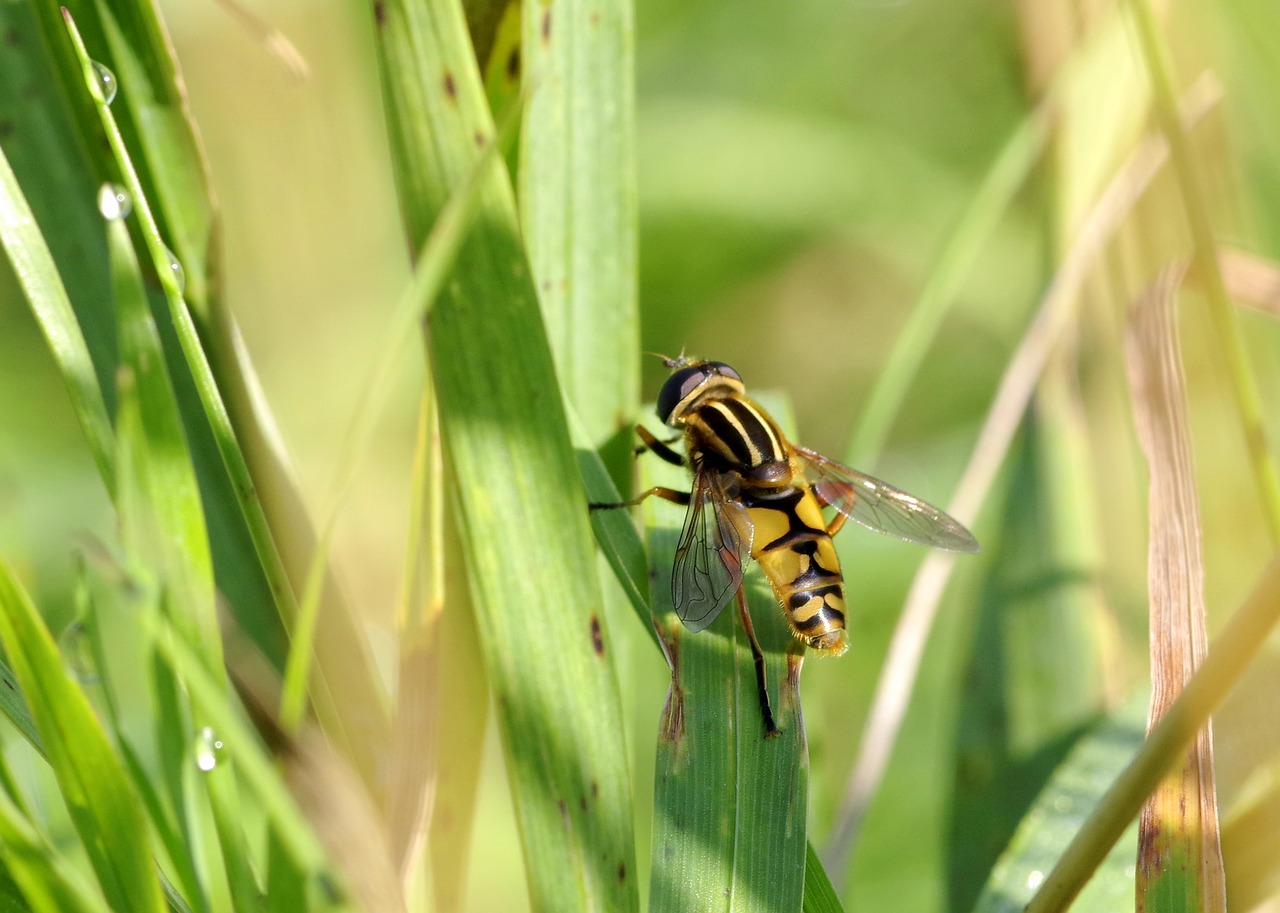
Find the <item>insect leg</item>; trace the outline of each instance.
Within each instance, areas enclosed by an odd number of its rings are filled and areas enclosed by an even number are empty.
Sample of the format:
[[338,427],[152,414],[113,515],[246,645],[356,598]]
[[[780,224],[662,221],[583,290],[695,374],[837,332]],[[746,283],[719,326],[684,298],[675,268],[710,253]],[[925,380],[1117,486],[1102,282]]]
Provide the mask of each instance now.
[[757,639],[747,606],[745,593],[741,585],[737,591],[737,601],[741,620],[747,635],[752,652],[758,689],[758,695],[765,731],[765,739],[776,737],[780,734],[773,717],[767,687],[765,659]]
[[637,434],[641,439],[642,443],[637,449],[637,453],[641,453],[648,449],[660,458],[674,465],[681,466],[686,465],[684,458],[656,437],[641,425],[637,425],[635,429]]
[[[844,512],[837,510],[835,516],[827,527],[826,532],[828,536],[834,537],[845,524],[848,518]],[[814,494],[822,505],[826,506],[830,506],[832,502],[824,498],[819,487],[812,488]]]
[[683,492],[661,486],[654,486],[636,497],[625,501],[606,503],[592,503],[588,505],[590,510],[614,509],[638,505],[647,498],[651,496],[657,496],[663,499],[679,505],[689,505],[691,496],[689,492]]

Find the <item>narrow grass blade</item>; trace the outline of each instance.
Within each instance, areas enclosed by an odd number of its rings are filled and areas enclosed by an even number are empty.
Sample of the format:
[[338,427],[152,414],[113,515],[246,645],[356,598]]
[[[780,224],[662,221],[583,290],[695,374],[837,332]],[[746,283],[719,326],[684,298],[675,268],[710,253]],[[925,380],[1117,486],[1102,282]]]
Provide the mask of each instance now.
[[1215,230],[1204,187],[1206,178],[1193,155],[1179,107],[1172,59],[1148,0],[1129,0],[1128,6],[1148,76],[1152,83],[1154,112],[1169,149],[1172,167],[1186,212],[1187,226],[1193,241],[1193,262],[1206,291],[1207,304],[1222,362],[1228,374],[1235,407],[1261,503],[1267,519],[1273,545],[1280,544],[1280,475],[1267,441],[1260,395],[1218,262]]
[[[587,514],[551,358],[516,223],[513,195],[505,173],[493,167],[481,186],[476,226],[459,253],[453,277],[428,319],[428,337],[446,459],[458,481],[454,501],[490,684],[495,694],[535,909],[627,911],[638,906],[627,762],[609,640],[600,616],[601,599]],[[390,1],[379,7],[378,33],[397,181],[410,242],[416,249],[457,185],[464,180],[495,135],[460,9],[452,3],[417,5]]]
[[254,732],[231,707],[227,690],[208,673],[198,654],[189,647],[165,617],[157,613],[139,617],[158,654],[185,686],[195,711],[207,718],[223,744],[224,757],[235,763],[246,802],[251,802],[266,816],[285,851],[310,884],[319,883],[332,884],[333,878],[329,862],[315,835],[282,782],[272,761],[263,750]]
[[[428,382],[421,397],[413,470],[408,541],[397,614],[399,641],[399,665],[390,770],[389,830],[393,859],[402,881],[407,883],[412,868],[420,856],[434,800],[441,729],[436,725],[442,704],[446,703],[440,682],[441,630],[447,594],[444,567],[444,469],[437,419]],[[451,687],[450,701],[459,700]]]
[[810,843],[807,849],[802,910],[806,913],[844,913],[835,890],[829,879],[820,859]]
[[[256,583],[264,578],[279,619],[288,624],[296,610],[294,586],[240,446],[180,285],[175,259],[163,241],[160,226],[111,109],[99,98],[96,106],[114,158],[132,199],[152,268],[160,279],[176,339],[190,376],[192,399],[184,408],[189,427],[199,435],[202,472],[216,489],[226,485],[225,494],[236,509],[225,516],[210,516],[210,527],[222,533],[222,546],[238,569],[232,580],[226,580],[226,564],[221,570],[226,588],[241,596],[241,577]],[[339,601],[318,634],[318,649],[326,661],[319,664],[322,675],[316,686],[318,709],[329,731],[355,761],[367,783],[377,782],[377,748],[386,744],[386,717],[382,710],[382,696],[362,649],[363,641]],[[95,70],[68,14],[64,17],[87,84],[93,84]],[[246,627],[269,639],[260,618],[261,598],[240,607],[240,617]],[[248,555],[241,535],[252,544],[253,556]],[[214,497],[214,511],[222,510],[222,499]],[[341,674],[342,687],[335,686],[330,679]]]
[[4,663],[0,661],[0,710],[34,748],[43,756],[47,756],[43,741],[32,717],[26,702],[22,696],[21,687],[12,669]]
[[[974,909],[975,913],[1019,913],[1099,800],[1103,785],[1113,780],[1141,744],[1144,719],[1144,702],[1133,700],[1093,727],[1091,731],[1074,745],[1020,823],[1014,837],[991,872],[989,880]],[[1077,908],[1095,913],[1124,913],[1133,909],[1132,847],[1137,835],[1131,830],[1129,842],[1122,842],[1108,854],[1098,877],[1088,887]]]
[[1013,130],[946,242],[887,359],[884,369],[879,373],[847,451],[850,465],[869,466],[881,451],[908,390],[951,305],[955,302],[964,279],[1041,154],[1049,130],[1050,116],[1046,105],[1029,113]]
[[215,212],[207,180],[207,167],[192,124],[173,49],[156,3],[141,2],[128,4],[97,3],[94,7],[117,79],[125,87],[112,106],[126,146],[132,149],[143,185],[147,187],[159,228],[185,274],[184,296],[202,317],[207,316],[210,272],[208,260]]
[[639,399],[639,324],[637,304],[637,207],[635,183],[633,17],[630,0],[554,0],[525,8],[522,49],[524,84],[529,98],[521,144],[520,205],[529,258],[560,381],[596,447],[626,425],[630,410]]
[[439,910],[462,909],[476,813],[476,803],[490,696],[480,644],[482,639],[469,598],[463,549],[458,532],[449,526],[445,531],[444,548],[445,591],[448,598],[438,632],[441,661],[439,680],[448,683],[447,695],[442,698],[439,730],[442,747],[437,773],[435,802],[428,836],[432,892]]
[[[630,518],[622,510],[599,510],[591,512],[591,522],[597,541],[623,592],[645,629],[651,633],[657,646],[657,636],[653,629],[653,616],[650,608],[648,568],[644,545]],[[574,408],[570,405],[568,413],[572,436],[585,489],[591,503],[616,503],[624,499],[617,489],[603,461],[591,442]]]
[[4,867],[21,888],[24,899],[33,913],[107,913],[110,909],[67,859],[36,831],[4,790],[0,790],[0,843],[4,848]]
[[132,784],[109,743],[83,692],[67,677],[55,644],[36,610],[4,564],[0,562],[0,635],[46,745],[48,758],[107,902],[117,911],[156,913],[164,909],[164,900],[153,866],[144,814]]
[[[655,616],[673,677],[658,733],[650,897],[652,911],[738,911],[799,909],[803,900],[807,851],[807,757],[799,694],[799,678],[803,657],[768,585],[757,572],[749,573],[746,584],[755,631],[766,656],[768,688],[781,735],[766,740],[751,653],[735,605],[731,603],[710,627],[695,634],[684,630],[671,605],[671,567],[685,510],[651,498],[646,507]],[[651,458],[644,463],[647,483],[687,489],[688,472]],[[787,428],[790,415],[775,407],[771,413]]]
[[102,391],[98,384],[89,350],[53,259],[3,150],[0,150],[0,239],[33,313],[61,370],[76,413],[85,432],[92,455],[109,490],[114,487],[114,438]]
[[[132,577],[148,592],[164,595],[140,602],[141,612],[168,607],[174,625],[197,650],[213,679],[225,687],[222,643],[216,612],[212,562],[199,487],[157,328],[153,321],[129,236],[119,220],[108,223],[110,259],[120,324],[120,352],[123,368],[119,446],[121,531]],[[199,713],[189,715],[178,683],[162,668],[152,674],[160,760],[172,806],[190,847],[201,847],[186,813],[186,789],[196,764],[191,747],[210,722]],[[200,782],[208,791],[228,881],[238,905],[251,904],[259,892],[250,869],[233,765],[228,764],[207,772]],[[207,858],[201,867],[209,871],[213,861]]]
[[[1148,577],[1152,697],[1149,718],[1152,726],[1162,718],[1188,678],[1202,662],[1207,646],[1199,509],[1195,487],[1181,352],[1177,337],[1175,307],[1184,269],[1177,266],[1166,270],[1149,291],[1137,301],[1130,319],[1127,353],[1135,421],[1149,469],[1149,540]],[[1224,911],[1226,902],[1213,757],[1212,729],[1206,724],[1180,769],[1162,782],[1142,810],[1138,864],[1138,909]]]

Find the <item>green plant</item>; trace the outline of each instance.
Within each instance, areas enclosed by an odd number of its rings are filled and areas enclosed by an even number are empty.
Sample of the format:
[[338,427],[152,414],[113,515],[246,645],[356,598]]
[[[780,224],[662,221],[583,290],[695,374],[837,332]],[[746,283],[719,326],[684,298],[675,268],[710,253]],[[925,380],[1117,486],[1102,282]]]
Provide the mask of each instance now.
[[[219,204],[165,27],[151,4],[8,4],[0,9],[0,238],[6,251],[5,368],[5,413],[0,466],[22,465],[0,508],[63,485],[75,494],[79,542],[1,511],[0,613],[5,747],[0,766],[0,899],[12,910],[454,909],[526,902],[536,910],[839,909],[1059,909],[1087,884],[1089,910],[1132,907],[1134,843],[1111,848],[1159,779],[1196,749],[1150,807],[1136,881],[1143,902],[1193,909],[1258,906],[1274,894],[1272,815],[1276,750],[1267,729],[1275,572],[1258,573],[1274,546],[1275,326],[1231,301],[1275,312],[1273,122],[1275,64],[1254,41],[1280,24],[1261,0],[1155,18],[1144,0],[1079,13],[1050,4],[1020,9],[1021,45],[1004,7],[975,0],[933,10],[800,2],[751,14],[693,5],[577,2],[513,5],[389,0],[351,14],[340,45],[369,59],[312,53],[311,83],[333,96],[377,73],[383,107],[327,135],[315,217],[338,242],[320,253],[283,231],[248,245],[246,226],[289,198]],[[934,500],[959,477],[952,510],[976,527],[985,552],[964,563],[844,532],[840,540],[854,611],[850,657],[803,666],[760,581],[747,578],[784,735],[760,741],[752,669],[731,611],[700,635],[682,633],[665,600],[680,511],[659,503],[642,520],[585,508],[632,487],[631,430],[656,359],[684,344],[735,363],[789,428],[837,456],[851,389],[869,388],[847,457]],[[345,319],[306,277],[376,246],[396,305],[347,335],[330,361],[316,332]],[[238,75],[271,56],[260,50],[191,79],[228,84],[235,126],[204,130],[217,177],[260,111]],[[375,168],[393,174],[395,197],[346,191],[347,135],[369,135]],[[1148,643],[1165,723],[1143,742],[1140,670]],[[273,333],[287,335],[303,398],[267,376]],[[76,424],[74,484],[40,449]],[[284,295],[248,263],[306,257]],[[310,401],[329,433],[318,445],[286,406]],[[490,706],[503,751],[496,776],[483,751]],[[372,523],[359,519],[378,483],[394,493]],[[1217,707],[1218,767],[1197,731]],[[1192,805],[1201,811],[1187,828],[1151,826]],[[1233,180],[1252,204],[1246,220],[1225,203]],[[179,37],[184,66],[205,67],[191,36]],[[1226,225],[1255,255],[1224,249]],[[1204,59],[1219,79],[1188,79]]]

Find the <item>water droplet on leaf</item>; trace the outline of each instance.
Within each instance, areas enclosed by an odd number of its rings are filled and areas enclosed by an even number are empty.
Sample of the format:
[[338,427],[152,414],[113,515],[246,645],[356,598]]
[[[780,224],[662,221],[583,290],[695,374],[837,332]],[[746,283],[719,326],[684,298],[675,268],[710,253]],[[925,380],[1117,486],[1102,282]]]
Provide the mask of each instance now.
[[224,748],[224,743],[216,734],[212,727],[207,726],[202,728],[197,735],[195,747],[195,756],[197,767],[202,771],[207,772],[211,771],[217,766]]
[[109,106],[117,94],[118,83],[114,73],[104,65],[96,61],[89,61],[104,101]]
[[132,210],[132,200],[127,190],[118,184],[104,183],[99,190],[98,199],[99,211],[104,218],[111,221],[120,220],[128,217]]
[[175,255],[171,251],[166,248],[169,269],[180,295],[185,291],[185,271],[182,265]]

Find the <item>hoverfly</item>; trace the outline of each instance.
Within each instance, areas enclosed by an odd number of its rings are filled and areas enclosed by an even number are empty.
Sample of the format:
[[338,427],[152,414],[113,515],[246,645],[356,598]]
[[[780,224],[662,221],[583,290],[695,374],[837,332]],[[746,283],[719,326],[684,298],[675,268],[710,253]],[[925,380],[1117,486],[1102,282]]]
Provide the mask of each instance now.
[[[673,371],[658,396],[657,413],[665,424],[683,432],[688,461],[641,426],[636,426],[643,446],[671,464],[691,466],[694,479],[689,493],[657,486],[628,501],[592,505],[592,509],[632,506],[653,495],[689,508],[673,559],[672,596],[676,614],[691,632],[710,626],[736,591],[741,619],[752,649],[766,735],[776,735],[765,682],[764,661],[741,590],[743,566],[748,556],[757,560],[797,638],[819,653],[841,655],[847,648],[844,585],[832,538],[849,518],[873,530],[922,544],[960,552],[977,552],[978,543],[966,528],[943,511],[903,491],[788,441],[768,414],[746,396],[741,376],[726,363],[682,357],[662,360]],[[829,523],[822,517],[824,505],[837,511]]]

